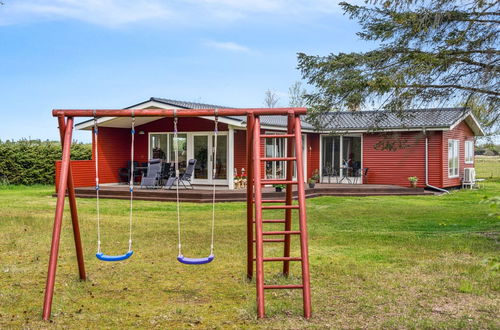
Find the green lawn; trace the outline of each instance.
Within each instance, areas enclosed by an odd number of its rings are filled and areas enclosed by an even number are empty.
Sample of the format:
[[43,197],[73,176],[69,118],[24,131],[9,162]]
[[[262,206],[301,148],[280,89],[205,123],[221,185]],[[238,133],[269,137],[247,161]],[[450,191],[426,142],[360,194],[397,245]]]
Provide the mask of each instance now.
[[[53,309],[53,326],[74,328],[135,327],[181,328],[190,326],[206,328],[255,327],[288,328],[312,327],[359,328],[500,328],[500,273],[491,268],[500,253],[498,219],[488,216],[491,210],[481,199],[500,194],[500,183],[487,181],[481,190],[458,191],[441,196],[375,197],[324,197],[307,200],[308,212],[312,285],[313,318],[307,321],[302,318],[300,291],[272,291],[266,294],[267,320],[257,320],[255,316],[255,284],[245,282],[245,205],[241,203],[217,204],[216,259],[212,264],[195,267],[177,263],[175,204],[141,201],[135,202],[134,246],[135,254],[129,261],[105,264],[94,257],[96,247],[95,200],[78,199],[86,263],[89,281],[78,282],[71,227],[67,215],[64,222]],[[0,188],[0,327],[44,327],[50,325],[40,320],[55,201],[48,186]],[[184,204],[182,208],[186,256],[202,256],[208,254],[209,238],[210,204]],[[103,250],[110,254],[124,253],[127,249],[128,201],[102,200]],[[286,282],[279,275],[279,264],[266,265],[266,279],[275,283]],[[281,248],[266,249],[266,256],[279,255]],[[289,282],[299,282],[298,263]]]

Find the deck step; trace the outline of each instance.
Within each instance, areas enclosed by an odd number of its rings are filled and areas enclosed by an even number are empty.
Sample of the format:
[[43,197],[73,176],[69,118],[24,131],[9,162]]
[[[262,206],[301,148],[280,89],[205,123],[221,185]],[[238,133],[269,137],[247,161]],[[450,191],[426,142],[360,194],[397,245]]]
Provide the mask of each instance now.
[[299,235],[302,233],[299,231],[268,231],[266,232],[262,232],[263,235]]
[[259,138],[292,138],[296,136],[293,134],[263,134],[259,136],[261,137]]
[[264,289],[302,289],[303,287],[303,285],[264,285]]

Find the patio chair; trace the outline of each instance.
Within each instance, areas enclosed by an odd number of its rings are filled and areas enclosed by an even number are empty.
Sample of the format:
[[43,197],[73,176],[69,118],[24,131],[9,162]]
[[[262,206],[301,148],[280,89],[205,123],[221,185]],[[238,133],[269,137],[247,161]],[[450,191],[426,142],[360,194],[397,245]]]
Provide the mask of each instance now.
[[355,185],[357,182],[358,178],[363,178],[363,179],[362,183],[366,183],[367,175],[369,168],[361,168],[363,169],[359,169],[355,172],[354,183]]
[[161,159],[151,159],[148,165],[147,173],[145,177],[144,175],[141,180],[141,184],[140,187],[143,188],[143,187],[150,188],[159,188],[160,186],[161,173],[162,165]]
[[167,189],[172,189],[176,180],[179,180],[179,183],[183,185],[185,189],[194,189],[191,183],[191,179],[193,174],[196,163],[196,159],[191,159],[188,161],[188,165],[185,172],[182,175],[181,173],[179,178],[176,178],[175,175],[169,178],[168,178],[167,182],[164,187]]
[[[121,168],[119,170],[119,174],[120,182],[128,183],[130,181],[131,161],[127,161],[127,167]],[[134,161],[134,182],[136,177],[141,175],[141,174],[140,170],[136,169],[139,167],[139,163],[136,161]]]

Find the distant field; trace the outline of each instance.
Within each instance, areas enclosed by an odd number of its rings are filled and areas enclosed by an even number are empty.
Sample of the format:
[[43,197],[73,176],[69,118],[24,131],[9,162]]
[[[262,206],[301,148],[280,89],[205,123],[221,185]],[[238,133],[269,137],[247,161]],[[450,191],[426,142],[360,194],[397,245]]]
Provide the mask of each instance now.
[[479,178],[500,178],[500,156],[476,156],[475,158],[476,176]]

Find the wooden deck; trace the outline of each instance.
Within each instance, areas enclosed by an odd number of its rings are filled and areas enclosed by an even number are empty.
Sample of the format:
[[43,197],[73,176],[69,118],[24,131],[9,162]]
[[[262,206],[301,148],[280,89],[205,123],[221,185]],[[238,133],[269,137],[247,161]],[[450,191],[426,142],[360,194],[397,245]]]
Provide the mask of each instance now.
[[[345,184],[317,184],[315,188],[306,188],[306,198],[325,196],[393,196],[416,195],[426,195],[433,194],[433,192],[426,191],[422,188],[408,188],[391,185],[377,185],[365,184],[361,185]],[[175,189],[170,190],[160,189],[142,189],[137,186],[134,190],[134,199],[139,200],[166,201],[176,201],[176,194]],[[199,202],[203,203],[212,201],[212,192],[211,187],[197,187],[193,190],[180,190],[179,195],[181,201],[188,202]],[[246,201],[246,189],[234,190],[229,190],[223,187],[219,187],[216,192],[216,202],[241,202]],[[127,185],[101,185],[100,190],[100,197],[104,198],[125,199],[129,199],[129,190]],[[275,192],[274,188],[263,188],[263,199],[284,199],[285,192]],[[76,196],[84,198],[95,198],[95,187],[85,187],[83,188],[76,188]],[[294,198],[297,194],[294,189]]]

